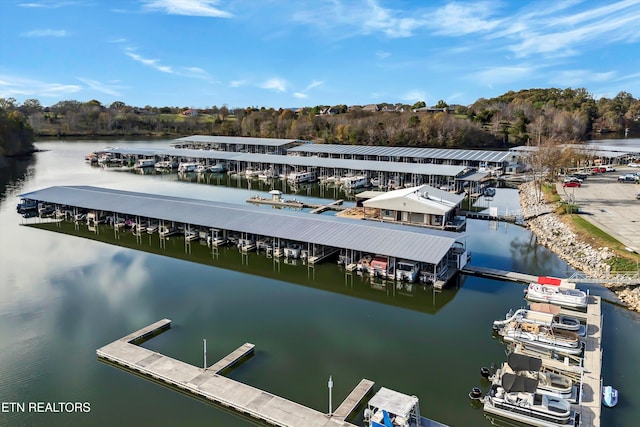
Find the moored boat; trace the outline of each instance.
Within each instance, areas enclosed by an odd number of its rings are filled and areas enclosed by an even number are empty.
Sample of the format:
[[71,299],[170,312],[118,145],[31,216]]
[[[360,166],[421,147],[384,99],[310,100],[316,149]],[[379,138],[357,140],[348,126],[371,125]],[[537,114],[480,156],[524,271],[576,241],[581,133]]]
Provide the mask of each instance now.
[[507,361],[502,364],[488,379],[494,384],[501,384],[502,375],[511,374],[533,379],[537,381],[537,393],[559,398],[567,399],[571,402],[577,402],[579,391],[579,384],[575,384],[568,376],[548,370],[544,367],[542,359],[512,352],[508,356]]
[[546,325],[530,323],[522,323],[514,321],[498,329],[498,334],[502,336],[505,342],[521,342],[531,346],[561,352],[566,354],[577,355],[582,353],[583,346],[576,332],[554,328],[550,324]]
[[484,408],[485,412],[531,425],[541,427],[576,426],[576,414],[571,408],[570,402],[564,399],[542,394],[536,392],[538,381],[530,378],[521,377],[513,374],[503,374],[500,384],[492,384],[490,391],[484,399]]
[[368,401],[364,414],[364,419],[366,427],[419,427],[423,426],[440,427],[445,427],[444,425],[421,416],[420,411],[419,399],[415,396],[411,396],[383,387]]
[[609,385],[602,387],[602,398],[604,405],[608,407],[613,407],[617,405],[618,399],[618,390]]
[[553,328],[574,331],[578,331],[581,325],[580,320],[574,317],[559,314],[561,309],[559,306],[542,303],[532,303],[529,309],[521,308],[515,311],[511,311],[506,315],[504,320],[497,320],[493,322],[493,328],[496,330],[514,321],[541,324],[546,325],[550,323]]
[[526,291],[526,298],[531,301],[543,302],[553,304],[559,305],[563,307],[578,308],[582,309],[586,308],[588,300],[586,292],[576,289],[571,289],[554,285],[546,285],[538,283],[530,283]]

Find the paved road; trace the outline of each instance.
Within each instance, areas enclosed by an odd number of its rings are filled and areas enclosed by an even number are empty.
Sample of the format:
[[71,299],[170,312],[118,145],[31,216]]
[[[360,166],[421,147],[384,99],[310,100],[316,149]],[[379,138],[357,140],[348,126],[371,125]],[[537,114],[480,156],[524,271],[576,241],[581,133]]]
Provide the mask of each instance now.
[[640,172],[638,168],[621,167],[615,172],[591,175],[583,182],[580,188],[566,188],[558,184],[558,193],[566,200],[573,198],[580,208],[583,218],[590,222],[617,239],[626,246],[640,253],[640,200],[636,199],[636,195],[640,192],[640,185],[628,183],[617,183],[617,178],[622,174],[630,172]]

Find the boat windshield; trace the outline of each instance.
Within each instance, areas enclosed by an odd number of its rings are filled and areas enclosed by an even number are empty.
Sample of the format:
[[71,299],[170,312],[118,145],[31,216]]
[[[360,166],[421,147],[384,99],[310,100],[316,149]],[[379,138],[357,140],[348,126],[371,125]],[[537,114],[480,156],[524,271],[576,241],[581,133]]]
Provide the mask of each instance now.
[[397,265],[398,270],[407,271],[411,271],[415,268],[415,264],[411,263],[407,263],[401,262]]

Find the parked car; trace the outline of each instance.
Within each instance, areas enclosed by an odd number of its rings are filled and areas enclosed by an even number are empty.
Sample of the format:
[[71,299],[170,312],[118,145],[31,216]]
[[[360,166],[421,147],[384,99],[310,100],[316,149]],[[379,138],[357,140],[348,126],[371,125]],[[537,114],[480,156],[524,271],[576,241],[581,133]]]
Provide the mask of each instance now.
[[569,175],[564,178],[563,182],[572,182],[576,181],[581,183],[582,181],[583,180],[575,176],[571,176]]
[[602,173],[606,172],[606,168],[603,166],[595,166],[597,167],[593,167],[592,170],[593,173]]
[[625,174],[618,177],[618,182],[625,183],[637,183],[640,181],[640,177],[638,175],[631,173],[627,174]]
[[563,187],[580,187],[581,185],[582,184],[578,181],[570,181],[566,182],[566,181],[562,183]]
[[639,163],[632,162],[628,164],[628,167],[640,168],[640,163]]
[[616,170],[614,166],[612,166],[608,165],[610,166],[605,166],[606,171],[609,172],[615,172]]
[[640,200],[640,193],[637,193],[636,195],[636,199]]

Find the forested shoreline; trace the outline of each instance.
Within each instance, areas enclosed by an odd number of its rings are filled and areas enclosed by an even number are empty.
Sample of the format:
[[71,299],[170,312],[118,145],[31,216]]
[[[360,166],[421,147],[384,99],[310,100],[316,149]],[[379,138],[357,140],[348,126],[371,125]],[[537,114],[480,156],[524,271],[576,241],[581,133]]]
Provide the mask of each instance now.
[[65,100],[50,106],[42,106],[38,99],[27,99],[20,105],[14,98],[0,98],[0,154],[10,156],[28,153],[33,150],[32,142],[39,137],[67,138],[72,137],[111,137],[141,136],[174,137],[195,134],[297,139],[323,143],[429,147],[505,149],[513,146],[527,144],[580,142],[599,134],[637,134],[640,129],[640,101],[627,92],[621,92],[614,97],[596,99],[585,89],[562,89],[553,88],[510,91],[496,98],[480,99],[470,105],[448,105],[443,99],[429,109],[423,101],[413,105],[397,104],[375,104],[360,106],[318,106],[293,109],[256,107],[234,108],[212,106],[208,108],[130,106],[118,101],[107,106],[94,99],[87,102]]

